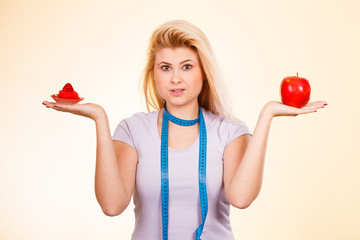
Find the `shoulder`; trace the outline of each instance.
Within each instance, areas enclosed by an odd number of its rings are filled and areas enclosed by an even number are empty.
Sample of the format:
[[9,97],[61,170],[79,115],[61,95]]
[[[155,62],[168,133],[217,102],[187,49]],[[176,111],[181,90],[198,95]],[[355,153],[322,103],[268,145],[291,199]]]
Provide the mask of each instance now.
[[142,132],[146,131],[151,128],[150,127],[152,122],[155,121],[158,115],[158,111],[154,111],[149,113],[141,112],[137,112],[132,115],[132,116],[122,119],[117,126],[116,130],[115,131],[115,135],[118,131],[122,130],[128,133],[129,134],[135,134],[138,132]]
[[143,112],[137,112],[135,113],[131,116],[124,119],[124,120],[131,121],[149,121],[153,115],[157,113],[159,111],[154,111],[152,112],[147,113]]
[[124,119],[120,121],[119,125],[124,124],[128,125],[129,127],[132,126],[136,126],[134,127],[141,125],[146,126],[150,124],[153,119],[157,116],[157,112],[159,111],[154,111],[152,112],[147,113],[143,112],[137,112],[132,115],[132,116],[125,118]]
[[152,134],[152,123],[156,121],[156,117],[158,116],[157,111],[155,111],[148,113],[142,112],[138,112],[129,117],[123,119],[117,126],[114,132],[112,139],[114,140],[121,141],[127,143],[132,146],[137,150],[139,146],[138,139],[143,139]]
[[223,128],[230,127],[247,129],[248,131],[248,128],[245,122],[239,119],[230,119],[205,109],[202,109],[204,114],[204,118],[207,126],[212,127],[216,127]]
[[224,147],[230,143],[231,141],[240,136],[246,134],[251,134],[250,130],[245,122],[239,119],[230,119],[220,115],[212,113],[212,112],[207,110],[203,110],[206,127],[208,132],[217,136],[223,146]]

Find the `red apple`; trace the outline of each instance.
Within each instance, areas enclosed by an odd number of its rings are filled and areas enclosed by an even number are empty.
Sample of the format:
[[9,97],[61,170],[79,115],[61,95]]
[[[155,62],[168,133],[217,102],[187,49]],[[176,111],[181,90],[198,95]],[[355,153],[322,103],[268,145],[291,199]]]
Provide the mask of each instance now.
[[298,77],[298,73],[297,76],[290,76],[286,77],[282,80],[280,88],[281,96],[281,101],[285,104],[289,106],[300,108],[304,107],[309,101],[310,99],[311,88],[308,80],[304,78]]

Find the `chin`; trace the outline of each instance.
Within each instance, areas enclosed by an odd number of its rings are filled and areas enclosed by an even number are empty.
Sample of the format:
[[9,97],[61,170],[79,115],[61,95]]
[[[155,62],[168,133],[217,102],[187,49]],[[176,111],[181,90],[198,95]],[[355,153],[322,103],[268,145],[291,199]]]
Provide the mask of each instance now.
[[176,100],[166,100],[167,106],[172,105],[172,106],[181,107],[194,104],[194,102],[192,101],[187,101],[182,99],[178,99]]

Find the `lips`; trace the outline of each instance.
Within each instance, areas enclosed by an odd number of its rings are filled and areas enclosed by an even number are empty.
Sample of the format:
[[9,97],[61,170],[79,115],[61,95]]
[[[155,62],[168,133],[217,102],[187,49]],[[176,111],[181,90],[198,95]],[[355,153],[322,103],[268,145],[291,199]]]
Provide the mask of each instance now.
[[169,91],[176,92],[180,92],[186,89],[173,89]]
[[178,97],[182,96],[183,92],[184,94],[185,89],[178,88],[176,89],[171,89],[170,92],[172,96]]

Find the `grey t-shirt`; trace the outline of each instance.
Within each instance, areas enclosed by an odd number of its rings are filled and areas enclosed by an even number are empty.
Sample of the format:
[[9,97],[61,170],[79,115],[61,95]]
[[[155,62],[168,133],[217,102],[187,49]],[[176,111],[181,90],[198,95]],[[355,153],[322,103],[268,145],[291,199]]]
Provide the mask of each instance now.
[[[162,240],[161,184],[160,152],[161,146],[161,138],[158,133],[157,122],[159,110],[148,113],[140,112],[121,121],[114,132],[113,139],[126,143],[133,147],[138,153],[138,161],[136,175],[136,187],[133,197],[135,217],[135,227],[131,240]],[[230,205],[225,196],[223,180],[223,155],[225,147],[236,138],[242,135],[251,133],[245,123],[239,120],[235,122],[222,117],[202,108],[207,132],[207,153],[206,182],[208,202],[208,212],[201,239],[206,240],[230,240],[234,239],[229,220]],[[195,240],[195,231],[201,223],[201,214],[198,178],[199,138],[194,142],[189,148],[182,150],[176,150],[169,147],[169,206],[168,235],[170,240]]]

